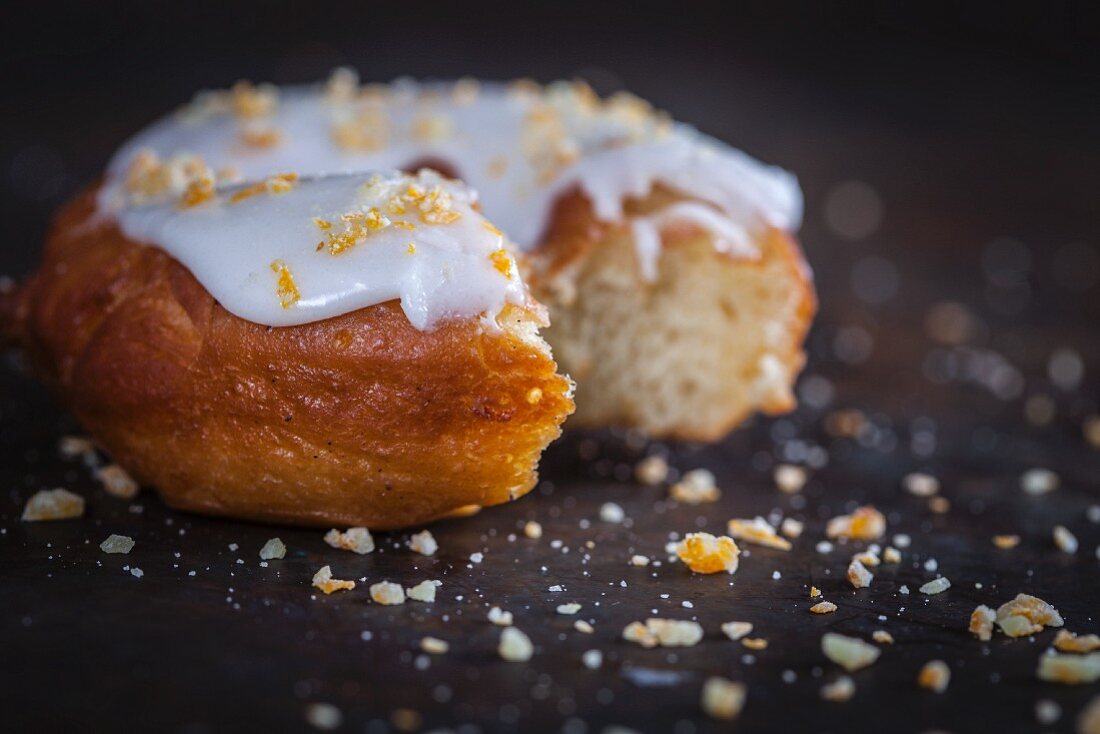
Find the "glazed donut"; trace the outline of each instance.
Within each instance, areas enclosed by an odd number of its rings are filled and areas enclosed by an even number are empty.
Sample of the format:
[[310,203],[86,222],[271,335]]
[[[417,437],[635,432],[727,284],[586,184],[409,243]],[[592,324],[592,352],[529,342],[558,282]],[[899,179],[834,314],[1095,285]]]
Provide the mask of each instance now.
[[435,174],[335,176],[311,181],[276,175],[252,185],[221,189],[198,160],[186,156],[164,164],[145,159],[143,172],[86,193],[60,212],[48,236],[42,266],[29,281],[2,300],[5,329],[113,459],[176,508],[251,519],[302,524],[399,528],[520,497],[535,485],[537,460],[573,407],[570,381],[557,373],[549,348],[538,335],[546,314],[528,293],[499,231],[475,211],[468,190]]
[[324,86],[279,88],[240,83],[231,90],[200,93],[191,104],[137,135],[113,158],[108,175],[119,179],[146,157],[194,154],[226,177],[254,181],[285,171],[306,175],[431,167],[476,189],[485,212],[523,251],[534,295],[549,307],[551,327],[545,334],[563,371],[577,381],[576,427],[616,425],[640,429],[654,437],[716,440],[754,411],[783,412],[795,405],[791,387],[804,362],[802,343],[816,308],[811,275],[793,235],[801,216],[801,194],[794,177],[668,118],[638,98],[622,93],[602,101],[583,83],[438,83],[399,80],[387,85],[360,85],[354,72],[342,68]]

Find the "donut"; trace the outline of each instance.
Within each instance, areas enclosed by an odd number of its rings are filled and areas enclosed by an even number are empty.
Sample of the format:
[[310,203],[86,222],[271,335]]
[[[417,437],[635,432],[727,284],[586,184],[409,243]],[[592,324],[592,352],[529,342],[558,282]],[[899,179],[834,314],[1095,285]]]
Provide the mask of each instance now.
[[155,487],[169,505],[180,509],[270,522],[393,529],[515,499],[534,487],[539,456],[573,408],[571,382],[559,373],[539,330],[546,322],[544,309],[529,295],[500,231],[478,213],[469,190],[434,173],[334,176],[312,180],[281,174],[250,184],[224,188],[196,158],[182,157],[170,162],[143,161],[143,174],[86,191],[59,213],[47,238],[42,265],[26,283],[0,300],[0,316],[6,332],[112,458],[144,485]]
[[716,441],[754,411],[779,413],[794,406],[791,386],[804,362],[802,343],[815,309],[812,277],[794,235],[801,217],[801,193],[793,176],[676,122],[630,94],[601,99],[582,83],[478,82],[362,84],[344,68],[322,85],[281,88],[240,82],[231,89],[206,92],[122,145],[99,182],[64,208],[53,221],[39,270],[16,290],[0,294],[0,327],[117,462],[179,509],[275,522],[400,528],[520,497],[536,483],[538,457],[576,407],[573,426],[632,428],[656,437]]
[[795,406],[792,386],[804,362],[803,342],[816,308],[812,276],[794,236],[801,219],[801,193],[795,177],[669,118],[638,98],[623,92],[602,100],[581,82],[557,82],[544,87],[525,81],[502,84],[463,79],[452,83],[420,83],[405,79],[388,84],[360,84],[354,71],[339,68],[324,85],[282,88],[241,82],[230,90],[202,92],[189,104],[135,136],[113,157],[108,176],[121,178],[144,156],[196,155],[224,175],[253,182],[286,170],[308,175],[429,167],[474,187],[485,212],[525,254],[522,262],[535,296],[549,308],[551,326],[545,333],[561,369],[577,382],[577,409],[570,426],[637,428],[655,438],[715,441],[754,412],[782,413]]

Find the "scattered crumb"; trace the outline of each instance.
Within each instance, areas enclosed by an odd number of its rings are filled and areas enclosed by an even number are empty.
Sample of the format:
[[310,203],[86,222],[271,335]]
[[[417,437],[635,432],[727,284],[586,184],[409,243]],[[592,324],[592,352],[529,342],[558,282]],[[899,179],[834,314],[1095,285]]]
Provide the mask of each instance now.
[[688,647],[693,646],[701,640],[703,635],[702,627],[698,623],[690,621],[671,620],[658,618],[648,618],[645,623],[633,622],[624,628],[622,635],[625,640],[635,642],[645,648],[651,648],[659,645],[665,647]]
[[933,513],[940,514],[946,514],[950,509],[950,502],[947,498],[940,496],[931,497],[928,504],[929,508]]
[[930,660],[922,668],[918,676],[917,681],[919,686],[937,693],[943,693],[947,688],[950,681],[951,673],[950,669],[944,661],[940,660]]
[[734,641],[739,640],[753,631],[753,624],[746,622],[732,621],[721,624],[721,628],[724,634],[730,639]]
[[707,574],[725,571],[731,574],[738,570],[740,550],[733,539],[725,536],[717,537],[708,533],[690,533],[676,547],[676,554],[691,570],[697,573]]
[[1053,530],[1053,539],[1057,548],[1063,552],[1069,554],[1074,554],[1078,551],[1079,544],[1075,535],[1064,526],[1058,525]]
[[259,556],[262,560],[281,559],[285,557],[287,549],[281,538],[276,537],[267,540],[259,552]]
[[532,539],[538,539],[542,537],[543,533],[543,529],[540,523],[532,520],[527,522],[524,527],[524,533],[527,538]]
[[592,625],[586,621],[578,619],[574,623],[574,629],[579,632],[586,634],[591,634],[595,631]]
[[387,581],[383,581],[371,585],[369,590],[371,598],[376,602],[383,605],[396,605],[403,604],[406,599],[404,590],[399,584]]
[[1089,653],[1100,649],[1100,638],[1095,634],[1083,635],[1079,635],[1064,629],[1059,631],[1054,639],[1053,644],[1056,649],[1062,652],[1081,653]]
[[775,529],[763,517],[757,516],[753,520],[739,519],[735,518],[728,521],[727,526],[727,532],[732,538],[773,548],[786,551],[790,550],[792,545],[789,541],[777,535]]
[[808,478],[808,474],[804,468],[789,464],[780,464],[775,469],[773,473],[773,479],[778,489],[783,492],[789,494],[793,494],[802,490],[807,482]]
[[412,587],[405,589],[405,593],[408,598],[412,600],[427,603],[431,603],[435,602],[437,587],[441,586],[443,582],[436,580],[425,580]]
[[886,630],[875,630],[872,634],[873,641],[880,644],[894,644],[895,640],[893,636]]
[[1018,637],[1031,635],[1041,631],[1046,626],[1063,627],[1064,621],[1056,609],[1044,601],[1036,597],[1019,593],[1013,600],[999,607],[996,613],[996,623],[1008,637]]
[[996,614],[991,608],[985,605],[979,605],[973,611],[970,618],[969,631],[976,636],[982,641],[988,641],[992,638],[993,624],[996,619]]
[[1040,679],[1045,681],[1073,685],[1094,683],[1100,679],[1100,651],[1083,655],[1071,654],[1044,654],[1040,658],[1037,674]]
[[821,596],[822,592],[815,586],[811,586],[809,593],[810,598],[817,598]]
[[881,653],[880,649],[860,639],[829,632],[822,636],[821,643],[822,651],[829,660],[839,665],[850,673],[873,664],[877,660]]
[[717,501],[721,494],[716,484],[715,475],[706,469],[695,469],[684,474],[680,481],[672,485],[670,492],[671,498],[684,504],[695,505]]
[[1048,726],[1052,725],[1058,721],[1061,717],[1061,708],[1055,701],[1048,699],[1041,699],[1036,702],[1035,711],[1037,723]]
[[121,499],[133,499],[138,493],[140,488],[137,482],[121,467],[116,464],[110,464],[95,470],[95,477],[102,485],[108,495]]
[[638,567],[644,567],[650,565],[650,560],[648,557],[640,555],[633,555],[630,560],[630,565]]
[[313,586],[319,589],[326,594],[330,594],[336,591],[343,590],[351,590],[355,588],[355,581],[334,579],[332,575],[331,567],[327,565],[321,568],[314,576],[312,582]]
[[883,536],[886,530],[886,520],[882,513],[872,506],[868,505],[860,507],[850,515],[843,515],[835,517],[829,520],[826,527],[826,536],[831,539],[837,539],[842,538],[858,540],[875,540]]
[[83,498],[64,489],[59,488],[38,491],[28,499],[22,514],[22,520],[26,522],[49,521],[72,519],[82,516],[85,510],[85,502]]
[[853,679],[847,676],[842,675],[832,682],[825,685],[820,689],[820,696],[823,700],[836,703],[841,703],[846,702],[854,696],[856,689]]
[[789,517],[782,520],[780,530],[784,536],[792,539],[796,539],[800,537],[804,529],[804,523]]
[[511,612],[501,610],[500,608],[493,606],[490,610],[487,616],[489,621],[493,624],[499,626],[509,626],[513,624],[513,616]]
[[582,658],[582,663],[588,670],[596,670],[600,668],[602,664],[603,656],[602,652],[597,649],[590,649],[583,653]]
[[58,449],[60,456],[64,459],[69,460],[77,458],[95,456],[95,444],[90,438],[79,436],[66,436],[61,438],[58,445]]
[[809,611],[815,614],[827,614],[835,612],[838,608],[836,604],[828,601],[822,601],[810,607]]
[[730,681],[724,678],[714,676],[707,678],[703,687],[701,697],[701,704],[703,709],[710,717],[720,720],[733,720],[740,714],[746,699],[746,689],[744,684]]
[[903,478],[903,485],[908,492],[913,495],[918,497],[927,498],[938,494],[940,487],[938,479],[930,475],[923,473],[912,473]]
[[512,662],[520,662],[530,660],[533,654],[533,644],[527,635],[515,627],[506,627],[502,632],[498,648],[498,653],[502,659]]
[[900,551],[893,547],[888,547],[884,550],[883,557],[883,562],[890,564],[896,564],[901,562],[902,558]]
[[869,587],[873,578],[873,574],[857,559],[853,559],[849,565],[847,571],[847,577],[852,586],[857,589]]
[[951,587],[951,582],[945,577],[940,577],[922,585],[919,589],[920,592],[927,595],[934,595],[939,594],[947,590]]
[[307,705],[305,709],[305,718],[308,723],[315,728],[320,730],[329,731],[334,730],[340,727],[343,721],[343,717],[341,711],[335,706],[331,704],[318,702]]
[[602,505],[599,512],[599,516],[601,521],[614,524],[619,524],[623,522],[625,518],[625,512],[621,506],[615,503],[607,502]]
[[635,467],[635,477],[640,483],[650,486],[654,486],[666,481],[669,473],[669,467],[667,461],[661,456],[653,455],[645,458],[638,462]]
[[101,549],[104,553],[111,554],[127,554],[132,550],[135,545],[135,541],[130,537],[114,534],[113,533],[100,544]]
[[449,650],[449,643],[443,640],[433,637],[428,636],[421,639],[419,645],[420,648],[423,652],[431,654],[446,654]]
[[374,541],[369,531],[364,527],[352,527],[344,533],[332,528],[324,537],[325,542],[333,548],[347,550],[361,555],[369,553],[375,549]]
[[740,640],[741,644],[745,647],[752,650],[758,651],[766,649],[768,646],[768,640],[765,638],[751,638],[745,637]]
[[[1077,730],[1078,734],[1100,734],[1100,695],[1097,695],[1087,704],[1078,717],[1077,722]],[[1094,445],[1100,446],[1100,439],[1098,439]]]
[[1026,494],[1034,496],[1044,495],[1057,489],[1060,483],[1059,476],[1050,470],[1039,468],[1035,468],[1029,470],[1022,475],[1020,481],[1021,487]]
[[999,549],[1008,550],[1017,547],[1021,540],[1020,535],[995,535],[992,540],[993,544]]
[[583,607],[577,603],[569,603],[557,606],[556,610],[558,614],[565,615],[575,615]]
[[414,552],[427,556],[435,554],[438,549],[438,545],[432,533],[428,530],[424,530],[411,536],[407,542],[407,547]]

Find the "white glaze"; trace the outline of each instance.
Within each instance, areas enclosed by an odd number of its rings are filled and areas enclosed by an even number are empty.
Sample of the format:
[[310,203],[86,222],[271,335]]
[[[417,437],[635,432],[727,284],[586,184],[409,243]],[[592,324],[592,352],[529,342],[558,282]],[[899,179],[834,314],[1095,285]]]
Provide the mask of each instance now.
[[[475,317],[523,291],[517,283],[507,293],[475,298],[473,292],[499,286],[499,272],[475,268],[449,280],[442,269],[449,261],[426,256],[414,270],[396,256],[370,262],[364,254],[337,263],[344,256],[298,260],[308,250],[297,227],[278,227],[312,207],[334,212],[348,205],[349,190],[343,183],[326,184],[321,176],[403,168],[426,159],[442,160],[477,191],[484,213],[524,250],[537,246],[555,201],[564,192],[577,187],[591,199],[596,217],[609,222],[623,221],[623,198],[645,195],[658,182],[693,198],[632,221],[642,276],[655,278],[662,227],[680,220],[713,231],[717,248],[738,258],[757,255],[751,238],[765,227],[796,230],[801,216],[801,195],[794,177],[682,125],[666,123],[636,99],[599,103],[573,85],[557,84],[540,91],[495,84],[418,84],[398,81],[379,94],[344,88],[326,94],[321,87],[286,88],[270,111],[244,120],[229,113],[227,97],[209,97],[135,135],[112,159],[100,203],[130,235],[163,247],[183,262],[221,303],[240,317],[274,326],[326,318],[397,296],[416,326],[429,329],[443,317]],[[234,205],[223,212],[177,211],[163,205],[154,216],[121,195],[127,168],[142,149],[166,157],[184,152],[198,156],[214,170],[233,168],[242,181],[256,181],[283,171],[320,179],[302,182],[292,193]],[[268,262],[286,259],[302,289],[302,299],[291,309],[237,292],[271,280]],[[342,129],[384,132],[385,143],[369,151],[338,144],[336,132]],[[281,143],[268,148],[251,147],[242,140],[242,129],[279,131]],[[463,251],[463,227],[448,231],[457,239],[432,243],[435,248]],[[369,275],[348,271],[380,265],[384,268]],[[481,258],[488,243],[470,247]]]

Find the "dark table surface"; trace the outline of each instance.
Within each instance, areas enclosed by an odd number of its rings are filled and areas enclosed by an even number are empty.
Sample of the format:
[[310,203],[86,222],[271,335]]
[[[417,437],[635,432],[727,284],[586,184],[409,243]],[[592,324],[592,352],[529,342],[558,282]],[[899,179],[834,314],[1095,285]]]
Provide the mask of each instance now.
[[[346,27],[327,35],[320,22],[274,10],[235,46],[219,23],[204,42],[183,10],[155,16],[133,8],[128,16],[61,13],[56,36],[21,40],[4,51],[16,74],[2,129],[5,239],[0,268],[18,276],[29,269],[50,210],[97,172],[120,139],[200,86],[225,85],[240,76],[286,81],[313,78],[337,63],[357,63],[369,79],[398,75],[590,76],[604,89],[625,85],[705,129],[799,173],[808,200],[803,236],[822,304],[800,390],[807,399],[792,416],[756,420],[715,446],[645,444],[623,434],[567,435],[544,456],[540,487],[517,503],[432,527],[441,549],[430,559],[403,549],[404,533],[380,534],[378,551],[362,557],[327,547],[320,532],[204,518],[170,511],[148,490],[130,503],[106,496],[84,465],[59,459],[57,441],[80,430],[11,356],[0,376],[0,714],[5,730],[207,732],[311,729],[306,713],[311,703],[332,703],[342,714],[341,731],[430,730],[599,732],[614,724],[648,732],[1074,731],[1074,717],[1100,687],[1041,684],[1033,671],[1054,633],[980,643],[965,631],[971,609],[1030,592],[1057,606],[1074,632],[1100,632],[1100,525],[1087,520],[1087,508],[1100,502],[1100,452],[1082,433],[1100,398],[1100,256],[1098,252],[1100,145],[1096,65],[1077,63],[1097,35],[1069,19],[1065,43],[1039,35],[951,34],[930,38],[888,14],[861,26],[818,14],[788,23],[777,13],[748,13],[737,22],[703,15],[691,25],[585,16],[568,43],[545,47],[490,23],[484,43],[457,43],[444,17],[421,27],[432,47],[408,49],[390,38],[365,48]],[[736,575],[695,576],[678,563],[643,569],[627,565],[635,552],[663,560],[670,533],[724,532],[726,519],[778,512],[807,522],[791,553],[750,546]],[[866,501],[888,513],[889,531],[913,537],[900,565],[878,567],[871,589],[852,590],[843,574],[855,544],[815,553],[826,519]],[[819,637],[828,630],[866,637],[884,628],[896,639],[874,666],[854,674],[858,693],[846,704],[823,703],[817,691],[839,671],[820,652]],[[670,504],[665,487],[642,487],[630,478],[636,460],[657,451],[679,470],[712,469],[724,494],[717,504],[693,507]],[[646,650],[619,639],[625,624],[654,615],[700,621],[707,634],[696,648]],[[80,521],[30,524],[18,518],[28,495],[57,485],[86,496],[89,509]],[[701,684],[711,674],[746,682],[749,700],[736,726],[708,720],[698,706]],[[530,663],[504,663],[495,652],[500,630],[485,620],[491,605],[509,610],[537,647]],[[366,586],[381,581],[442,580],[436,603],[384,607],[370,602]],[[936,475],[951,509],[941,514],[901,488],[912,470]],[[818,464],[800,495],[779,493],[770,476],[777,461]],[[953,668],[951,687],[941,696],[916,688],[917,670],[934,657]],[[340,577],[368,580],[352,592],[318,596],[309,579],[325,563]],[[1019,476],[1034,466],[1056,471],[1062,486],[1043,498],[1022,493]],[[723,637],[719,624],[747,620],[770,645],[755,653]],[[865,428],[855,438],[829,430],[837,410],[861,410]],[[954,586],[937,597],[918,594],[930,558]],[[97,546],[111,532],[135,538],[130,555],[104,555]],[[287,557],[261,568],[258,550],[273,535],[287,542]],[[1076,556],[1056,550],[1050,532],[1061,523],[1082,541]],[[555,607],[575,600],[596,632],[583,635]],[[809,614],[811,583],[840,608],[830,616]],[[1061,705],[1062,717],[1046,727],[1036,723],[1035,706],[1043,698]],[[416,645],[427,634],[449,641],[450,653],[424,657]],[[956,302],[953,334],[928,320],[944,302]],[[629,520],[620,526],[598,518],[603,502],[620,503]],[[1022,535],[1019,548],[999,551],[990,541],[998,532]],[[591,648],[604,652],[600,670],[586,670],[580,656]],[[540,540],[524,538],[521,526],[534,518],[545,528]],[[563,21],[541,18],[546,43]],[[206,43],[188,64],[188,43]]]

